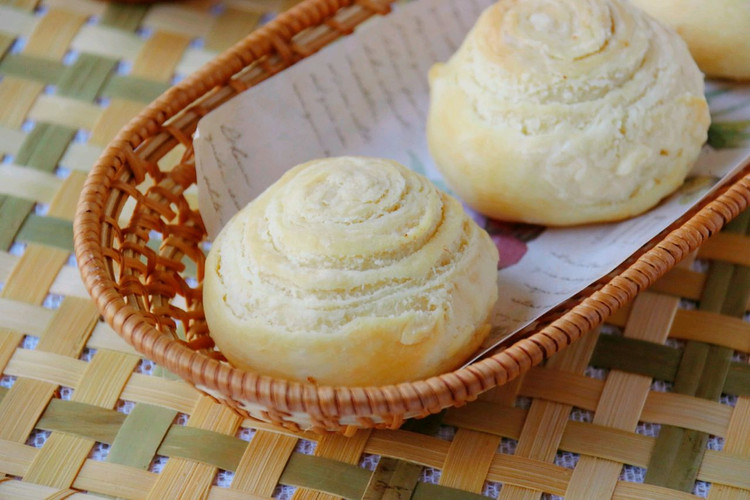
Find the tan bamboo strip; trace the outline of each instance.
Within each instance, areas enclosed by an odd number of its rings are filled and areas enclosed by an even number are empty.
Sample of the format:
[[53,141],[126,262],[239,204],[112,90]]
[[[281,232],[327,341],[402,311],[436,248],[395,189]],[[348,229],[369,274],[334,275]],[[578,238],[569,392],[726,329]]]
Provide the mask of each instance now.
[[50,293],[65,296],[70,296],[80,298],[90,298],[83,284],[78,271],[75,267],[65,266],[60,271],[51,286],[49,291]]
[[510,382],[496,387],[484,393],[480,394],[478,400],[484,402],[495,403],[507,407],[513,407],[517,398],[526,375],[525,373]]
[[61,490],[41,485],[26,483],[19,481],[6,481],[0,483],[0,498],[8,499],[21,500],[45,499],[46,500],[106,500],[106,498],[92,493],[82,493],[72,489]]
[[744,352],[750,352],[750,324],[739,318],[732,317],[706,311],[688,310],[683,310],[676,316],[674,326],[670,333],[670,337],[686,340],[694,340],[732,348]]
[[77,171],[88,172],[91,168],[98,157],[102,154],[103,150],[101,146],[90,143],[70,143],[59,163],[73,170]]
[[202,396],[195,388],[181,381],[172,381],[157,377],[139,374],[133,374],[129,382],[125,387],[121,395],[122,399],[162,406],[174,409],[184,413],[190,414]]
[[655,442],[654,438],[635,433],[589,423],[585,423],[570,421],[566,427],[560,442],[560,449],[580,454],[624,463],[641,467],[645,467],[648,463]]
[[235,472],[231,487],[239,492],[269,497],[273,494],[275,488],[289,458],[294,450],[298,439],[278,433],[263,431],[257,431],[250,441]]
[[84,490],[95,491],[102,494],[118,498],[137,499],[143,499],[156,482],[157,474],[140,469],[106,462],[95,461],[89,458],[84,464],[76,477],[73,487]]
[[[727,427],[731,410],[717,402],[675,393],[649,392],[642,413],[642,420],[658,423],[680,426],[723,436]],[[521,392],[525,396],[572,404],[583,409],[594,410],[605,382],[580,376],[566,375],[562,372],[538,369],[532,369]]]
[[529,373],[520,391],[521,395],[537,399],[542,399],[575,406],[583,409],[594,410],[598,402],[604,387],[604,382],[568,372],[550,369],[532,368]]
[[94,125],[102,114],[102,109],[96,105],[72,98],[55,95],[47,95],[45,94],[38,97],[28,114],[28,118],[37,121],[61,125],[75,129],[84,129],[88,130],[92,129]]
[[70,44],[80,28],[86,20],[87,15],[66,9],[50,8],[37,24],[34,31],[28,40],[23,52],[27,55],[56,60],[61,60],[67,51]]
[[[634,430],[639,420],[649,392],[651,377],[612,370],[607,377],[592,423],[628,431]],[[679,304],[679,298],[645,292],[636,298],[624,333],[625,337],[661,343],[666,340]],[[566,494],[570,498],[583,498],[587,495],[594,498],[609,498],[613,494],[623,463],[584,455],[580,459],[572,475]]]
[[205,65],[211,62],[219,53],[205,50],[189,48],[184,53],[182,58],[176,68],[176,72],[180,74],[189,74],[194,72]]
[[[532,400],[532,402],[519,438],[515,455],[547,462],[553,461],[569,423],[569,416],[573,406],[539,399]],[[598,337],[598,330],[589,333],[568,349],[557,354],[548,361],[547,368],[567,372],[582,374],[586,367],[596,345]],[[532,500],[538,499],[541,495],[539,491],[520,488],[514,485],[507,485],[501,490],[499,498],[503,500],[517,499]]]
[[163,82],[169,82],[185,50],[189,44],[192,36],[164,31],[157,31],[145,43],[134,63],[132,72],[132,76]]
[[101,350],[96,353],[84,375],[82,383],[76,388],[71,400],[78,402],[101,406],[105,408],[112,408],[116,404],[123,389],[139,361],[139,357],[116,352]]
[[142,110],[144,104],[120,99],[112,99],[108,107],[102,111],[97,121],[93,126],[91,136],[89,140],[93,145],[104,146],[112,140],[119,130],[139,112]]
[[80,51],[99,55],[116,59],[121,59],[133,61],[138,55],[145,42],[136,33],[129,33],[118,29],[97,25],[88,25],[81,28],[74,39],[71,43],[71,48]]
[[85,459],[95,443],[94,439],[57,433],[52,433],[32,462],[23,478],[24,481],[35,483],[57,488],[63,488],[69,486],[74,480],[81,466],[80,459]]
[[16,476],[23,476],[31,463],[39,452],[36,448],[12,441],[0,440],[0,466],[5,473]]
[[[182,458],[172,457],[165,466],[147,497],[151,499],[178,498],[205,498],[217,469],[211,465],[193,462]],[[206,396],[201,396],[198,400],[187,423],[188,426],[234,435],[239,427],[241,420],[239,416],[226,406],[215,403],[212,399]]]
[[623,327],[627,324],[627,320],[631,311],[631,304],[627,304],[618,310],[608,318],[606,323],[614,326]]
[[655,283],[651,288],[652,291],[681,297],[690,300],[699,300],[702,291],[705,284],[706,274],[679,267],[675,267]]
[[54,198],[63,181],[52,174],[31,168],[18,166],[9,164],[0,164],[0,179],[4,179],[0,186],[0,194],[11,195],[20,198],[43,203],[50,203]]
[[646,484],[619,481],[612,496],[612,500],[700,500],[698,496],[668,488]]
[[[27,438],[57,388],[57,384],[26,378],[19,378],[0,403],[0,439],[22,442]],[[40,338],[36,349],[40,352],[47,352],[66,357],[78,356],[82,351],[91,332],[99,316],[98,310],[92,302],[84,299],[66,298],[56,312],[53,320]]]
[[403,431],[392,431],[374,430],[368,442],[365,451],[372,454],[397,458],[435,468],[442,468],[450,446],[448,442],[437,438],[433,438],[420,434]]
[[87,366],[86,362],[57,354],[34,350],[19,349],[7,364],[5,372],[8,375],[27,378],[75,388],[80,384]]
[[37,305],[42,303],[47,294],[51,284],[59,271],[68,259],[69,252],[56,248],[33,244],[29,244],[13,270],[0,293],[0,297]]
[[5,329],[0,327],[0,373],[4,372],[4,370],[8,362],[15,352],[16,348],[23,339],[23,335],[15,331]]
[[2,298],[2,292],[0,292],[0,327],[11,331],[20,332],[35,336],[40,336],[52,319],[54,315],[54,311],[45,308],[41,306],[33,305],[26,302],[13,300]]
[[488,472],[500,443],[500,437],[490,434],[459,428],[451,442],[440,478],[439,484],[445,486],[477,493],[481,493]]
[[215,51],[222,51],[228,48],[251,31],[258,23],[261,16],[260,12],[251,12],[229,6],[217,17],[210,30],[205,37],[205,45],[207,49]]
[[[372,429],[364,429],[357,431],[352,437],[346,437],[340,434],[329,434],[322,436],[318,442],[314,452],[315,456],[323,457],[351,464],[357,464],[365,449],[365,446],[372,433]],[[337,498],[336,496],[304,488],[298,488],[293,495],[293,500],[333,500]]]
[[714,260],[718,260],[750,267],[750,238],[747,237],[740,233],[721,232],[716,234],[706,241],[701,247],[698,252],[698,257],[703,259]]
[[207,500],[269,500],[273,497],[267,496],[263,496],[241,492],[233,489],[214,487],[212,487],[208,495]]
[[[37,336],[42,332],[52,317],[54,311],[40,306],[36,306],[23,302],[0,298],[0,326],[17,329],[26,333]],[[50,286],[49,293],[80,298],[90,298],[80,278],[80,274],[76,268],[66,266],[61,268],[55,280]],[[7,283],[11,270],[19,262],[19,257],[0,251],[0,283]],[[115,337],[120,338],[114,331],[110,329]],[[130,352],[136,352],[131,347]],[[124,341],[120,344],[124,346]]]
[[[39,453],[29,467],[24,477],[25,481],[61,488],[67,488],[71,486],[95,443],[93,439],[56,432],[52,432]],[[70,399],[73,401],[111,408],[117,403],[122,389],[139,361],[139,357],[103,350],[97,352],[90,363],[81,382]]]
[[[104,322],[100,321],[95,327],[89,339],[88,345],[93,348],[98,349],[104,349],[138,355],[137,351],[121,337],[115,333],[109,325]],[[134,384],[131,376],[131,380],[128,385]]]
[[731,407],[717,402],[676,393],[651,392],[643,409],[642,418],[645,421],[676,426],[700,431],[719,436],[726,435],[732,411]]
[[73,172],[65,179],[50,205],[48,215],[54,217],[60,218],[73,221],[79,195],[85,181],[86,175],[80,172]]
[[300,438],[308,440],[316,443],[321,438],[321,434],[310,431],[300,431],[298,432],[283,428],[273,424],[248,418],[242,421],[241,427],[253,428],[260,431],[267,431],[299,439]]
[[[181,5],[173,4],[154,5],[142,21],[142,26],[147,27],[156,31],[162,31],[185,36],[189,38],[199,37],[203,37],[207,35],[211,24],[205,13],[193,8],[187,8]],[[241,36],[235,36],[234,41],[240,40]]]
[[54,8],[63,8],[66,10],[75,12],[89,16],[100,16],[104,13],[106,5],[103,3],[96,0],[45,0],[45,5],[51,9]]
[[[452,409],[448,410],[444,420],[446,424],[477,430],[515,439],[519,439],[526,415],[526,411],[519,408],[513,408],[500,404],[477,401],[458,410]],[[492,414],[492,418],[486,417]]]
[[42,83],[6,75],[0,82],[0,100],[3,104],[0,108],[0,125],[15,128],[20,128],[27,116],[33,104],[42,91],[44,87]]
[[[557,495],[564,495],[571,477],[571,471],[563,467],[523,457],[518,457],[513,455],[497,454],[494,458],[488,474],[487,479],[517,486],[528,489],[533,489]],[[577,497],[581,498],[594,498],[592,497]]]
[[364,429],[356,432],[352,437],[348,437],[338,434],[331,434],[323,435],[319,441],[314,452],[315,456],[325,457],[342,462],[352,464],[357,464],[365,448],[365,446],[372,432],[372,429]]
[[[739,397],[732,413],[726,435],[722,452],[743,458],[750,459],[750,398],[744,397]],[[750,498],[750,490],[741,490],[720,484],[714,484],[710,490],[708,496],[708,500],[717,500],[746,499]]]
[[696,479],[716,484],[720,484],[746,490],[750,490],[750,475],[747,474],[750,469],[750,458],[742,457],[723,452],[719,452],[707,449]]

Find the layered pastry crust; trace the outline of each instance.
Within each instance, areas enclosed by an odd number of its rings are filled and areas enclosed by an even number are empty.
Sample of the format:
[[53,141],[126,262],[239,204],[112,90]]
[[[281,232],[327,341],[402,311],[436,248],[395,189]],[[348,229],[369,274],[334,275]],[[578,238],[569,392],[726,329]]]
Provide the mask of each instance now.
[[703,92],[703,78],[679,35],[628,3],[615,0],[504,0],[486,9],[455,55],[447,63],[434,66],[430,73],[431,101],[427,127],[428,142],[436,164],[460,197],[479,211],[495,218],[551,225],[565,225],[622,219],[645,211],[680,186],[706,139],[710,118]]
[[379,385],[423,378],[455,368],[478,347],[489,331],[487,321],[497,297],[496,270],[498,253],[489,236],[466,215],[458,201],[435,188],[427,179],[392,161],[368,158],[348,157],[318,160],[297,166],[230,220],[215,241],[207,260],[204,284],[204,307],[211,335],[223,354],[235,365],[276,377],[328,385]]

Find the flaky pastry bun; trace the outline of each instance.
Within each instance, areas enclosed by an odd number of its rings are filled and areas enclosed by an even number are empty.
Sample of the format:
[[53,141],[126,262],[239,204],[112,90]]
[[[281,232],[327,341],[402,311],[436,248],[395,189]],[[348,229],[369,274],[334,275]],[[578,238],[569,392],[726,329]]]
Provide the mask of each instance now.
[[703,92],[703,78],[679,35],[628,3],[620,0],[502,0],[484,11],[458,51],[446,64],[438,64],[430,71],[431,101],[427,129],[429,145],[436,164],[460,197],[476,210],[495,218],[551,225],[565,225],[622,219],[645,211],[680,186],[706,139],[710,118]]
[[750,0],[630,0],[651,15],[676,29],[687,43],[692,54],[698,65],[708,76],[741,80],[750,80]]
[[497,296],[496,271],[498,253],[488,234],[467,216],[458,201],[435,188],[428,180],[393,161],[356,157],[343,157],[312,161],[293,168],[228,222],[214,242],[206,263],[204,286],[204,308],[212,339],[232,364],[279,378],[329,385],[367,386],[420,379],[455,368],[479,347],[489,330],[488,320]]

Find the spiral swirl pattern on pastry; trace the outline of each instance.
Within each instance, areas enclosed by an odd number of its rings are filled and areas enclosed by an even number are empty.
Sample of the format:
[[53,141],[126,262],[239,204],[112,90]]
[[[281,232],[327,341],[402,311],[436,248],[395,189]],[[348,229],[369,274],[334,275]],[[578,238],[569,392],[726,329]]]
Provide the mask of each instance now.
[[222,230],[209,255],[204,286],[204,306],[213,339],[230,361],[258,372],[294,380],[313,380],[320,384],[345,385],[383,384],[425,377],[454,367],[482,342],[489,313],[497,297],[496,274],[497,252],[488,235],[467,217],[458,201],[437,190],[429,181],[394,162],[368,158],[346,157],[314,161],[294,168],[238,214]]
[[502,0],[485,11],[452,59],[431,69],[431,103],[427,135],[434,158],[449,183],[465,201],[487,215],[505,219],[556,225],[619,219],[645,211],[680,185],[706,138],[709,121],[708,109],[703,93],[703,78],[678,35],[626,2],[615,0]]

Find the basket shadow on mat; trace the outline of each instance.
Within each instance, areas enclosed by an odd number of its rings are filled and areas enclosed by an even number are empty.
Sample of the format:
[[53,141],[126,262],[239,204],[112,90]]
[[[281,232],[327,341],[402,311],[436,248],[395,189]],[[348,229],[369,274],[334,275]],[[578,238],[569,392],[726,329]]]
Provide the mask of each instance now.
[[[125,127],[105,151],[90,174],[82,193],[75,222],[76,254],[84,281],[108,323],[141,353],[163,365],[202,390],[236,409],[242,415],[281,425],[292,430],[351,432],[360,427],[398,428],[407,418],[422,417],[472,400],[494,386],[506,383],[566,346],[597,325],[649,285],[747,206],[750,195],[748,179],[742,179],[676,230],[655,241],[630,260],[620,274],[589,289],[545,318],[541,329],[492,356],[458,370],[425,380],[383,387],[321,387],[275,379],[229,367],[213,347],[202,311],[200,283],[203,275],[205,230],[199,214],[185,199],[184,192],[196,183],[191,137],[201,117],[245,89],[277,73],[354,29],[357,25],[376,14],[387,15],[391,1],[307,0],[252,34],[193,75],[165,93]],[[187,277],[194,266],[197,282]]]

